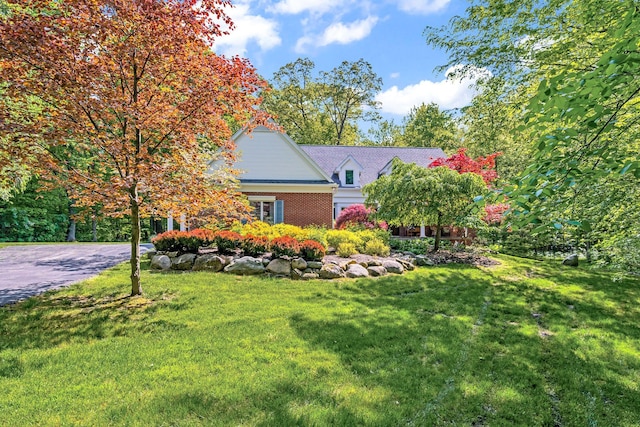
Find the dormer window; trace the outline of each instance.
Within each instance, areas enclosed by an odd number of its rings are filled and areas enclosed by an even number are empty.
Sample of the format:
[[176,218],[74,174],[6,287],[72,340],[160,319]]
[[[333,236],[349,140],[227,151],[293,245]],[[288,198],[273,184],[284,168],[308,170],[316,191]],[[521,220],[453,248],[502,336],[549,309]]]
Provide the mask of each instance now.
[[352,170],[346,170],[345,173],[345,185],[354,185],[354,171]]

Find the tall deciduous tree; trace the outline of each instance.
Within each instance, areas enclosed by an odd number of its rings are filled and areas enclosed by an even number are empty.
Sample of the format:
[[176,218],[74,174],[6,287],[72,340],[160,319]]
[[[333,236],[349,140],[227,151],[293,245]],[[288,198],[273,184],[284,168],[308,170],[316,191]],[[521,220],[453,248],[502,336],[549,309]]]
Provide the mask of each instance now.
[[461,145],[461,140],[456,123],[450,112],[441,110],[436,103],[423,104],[419,106],[413,107],[403,121],[403,130],[402,135],[399,139],[399,145],[403,145],[417,147],[435,147],[442,148],[445,152],[454,153]]
[[405,226],[420,224],[432,224],[436,226],[435,252],[439,249],[442,225],[457,225],[462,218],[471,213],[469,209],[473,202],[473,198],[486,192],[486,186],[480,175],[473,173],[460,173],[448,167],[423,168],[412,163],[404,163],[395,158],[392,172],[363,187],[367,206],[377,207],[377,218],[385,220],[391,225]]
[[[100,206],[104,213],[114,216],[129,215],[132,227],[131,248],[131,294],[140,294],[140,218],[153,212],[195,214],[206,207],[223,216],[231,212],[243,212],[244,204],[235,202],[234,191],[227,182],[212,183],[205,172],[212,157],[233,159],[233,150],[227,118],[244,124],[252,115],[257,119],[251,123],[263,123],[265,115],[254,108],[260,101],[255,95],[266,86],[247,61],[239,58],[227,59],[211,52],[208,46],[232,24],[223,9],[231,3],[227,0],[64,0],[53,2],[46,0],[6,0],[10,11],[0,23],[0,71],[6,83],[5,98],[14,103],[26,103],[28,99],[36,99],[41,109],[36,114],[28,109],[9,109],[6,102],[0,102],[0,116],[13,118],[2,125],[3,137],[13,140],[12,146],[25,145],[33,151],[43,177],[54,180],[64,177],[73,193],[69,195],[78,206]],[[64,153],[72,149],[87,160],[81,164],[69,164]],[[15,160],[24,159],[20,152]]]
[[272,81],[272,90],[265,98],[265,108],[276,117],[289,135],[297,142],[303,144],[355,144],[361,139],[357,121],[376,121],[380,118],[377,110],[380,106],[375,100],[375,96],[381,88],[382,82],[372,69],[371,65],[362,59],[355,62],[345,62],[328,72],[322,70],[318,76],[314,75],[315,64],[307,58],[301,58],[282,67],[274,74]]

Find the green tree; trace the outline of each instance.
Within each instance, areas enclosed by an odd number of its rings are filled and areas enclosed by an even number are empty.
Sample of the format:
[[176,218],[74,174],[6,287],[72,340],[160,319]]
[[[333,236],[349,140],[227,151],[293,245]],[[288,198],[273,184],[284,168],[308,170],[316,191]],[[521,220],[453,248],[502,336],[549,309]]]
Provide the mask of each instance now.
[[366,197],[366,204],[371,207],[377,207],[376,217],[386,221],[391,225],[402,226],[421,224],[434,224],[436,228],[434,251],[439,249],[442,225],[465,225],[465,221],[472,213],[470,208],[473,204],[474,197],[484,194],[487,186],[480,175],[472,173],[460,173],[447,167],[424,168],[412,163],[404,163],[395,158],[392,172],[363,187],[363,193]]
[[442,111],[436,103],[423,104],[412,108],[407,116],[403,119],[402,134],[398,141],[400,145],[416,147],[436,147],[441,148],[446,152],[451,154],[461,147],[461,141],[456,122],[451,113],[447,111]]
[[296,142],[303,144],[336,144],[340,145],[361,143],[362,137],[357,123],[362,120],[376,122],[380,117],[377,111],[379,106],[374,97],[382,87],[382,80],[374,73],[370,64],[362,59],[355,62],[346,61],[329,72],[321,71],[318,76],[314,75],[315,64],[309,58],[301,58],[282,67],[274,74],[271,84],[271,91],[265,94],[264,106],[267,111],[276,117],[279,123]]

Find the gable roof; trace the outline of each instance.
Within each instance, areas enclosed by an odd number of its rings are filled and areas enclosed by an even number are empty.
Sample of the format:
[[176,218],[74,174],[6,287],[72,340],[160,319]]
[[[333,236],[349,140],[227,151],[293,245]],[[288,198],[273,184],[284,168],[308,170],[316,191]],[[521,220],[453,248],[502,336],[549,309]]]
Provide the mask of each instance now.
[[271,183],[312,184],[331,184],[335,186],[330,174],[328,174],[321,168],[289,137],[285,134],[262,126],[257,126],[252,132],[251,136],[247,135],[245,129],[241,129],[233,137],[239,152],[238,158],[234,166],[241,170],[239,177],[241,183]]
[[363,167],[359,184],[364,185],[376,180],[392,160],[397,157],[402,161],[408,163],[415,163],[420,166],[427,167],[437,158],[447,158],[446,154],[439,148],[405,147],[354,146],[307,145],[298,145],[308,156],[323,169],[326,174],[332,177],[334,181],[339,183],[338,176],[334,173],[338,166],[342,164],[346,158],[350,156]]

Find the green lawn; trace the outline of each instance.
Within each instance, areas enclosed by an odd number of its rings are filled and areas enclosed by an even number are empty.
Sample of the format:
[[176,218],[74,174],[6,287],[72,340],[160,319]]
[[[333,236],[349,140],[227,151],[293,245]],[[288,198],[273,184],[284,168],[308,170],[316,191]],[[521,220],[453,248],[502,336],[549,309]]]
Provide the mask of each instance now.
[[501,256],[502,266],[485,269],[456,265],[421,269],[402,275],[373,280],[303,282],[202,273],[180,274],[142,273],[146,298],[128,298],[128,265],[121,266],[71,288],[0,309],[0,425],[255,426],[397,426],[461,425],[466,426],[637,426],[640,422],[640,279],[615,282],[606,274]]

